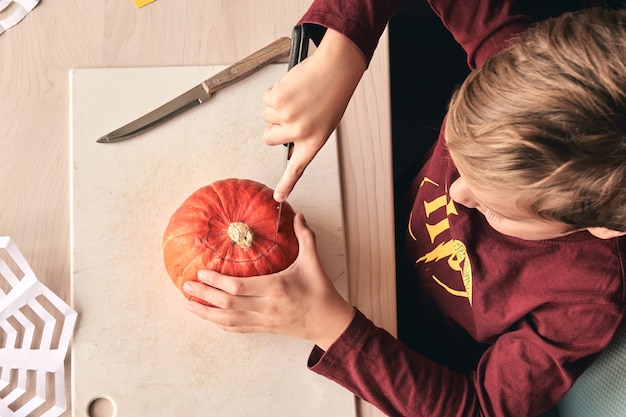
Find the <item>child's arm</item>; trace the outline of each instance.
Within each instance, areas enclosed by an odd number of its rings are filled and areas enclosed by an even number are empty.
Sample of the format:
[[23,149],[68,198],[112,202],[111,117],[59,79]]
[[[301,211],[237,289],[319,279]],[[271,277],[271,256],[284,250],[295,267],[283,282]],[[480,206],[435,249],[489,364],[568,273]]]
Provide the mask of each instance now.
[[278,201],[283,201],[287,197],[306,168],[337,126],[360,79],[366,68],[364,57],[353,43],[341,33],[328,29],[317,50],[308,58],[290,70],[285,76],[266,91],[263,97],[265,105],[262,116],[267,123],[263,138],[268,145],[275,145],[293,142],[294,147],[283,176],[275,188],[274,198]]
[[380,36],[384,30],[389,19],[400,4],[400,0],[368,0],[364,1],[344,0],[315,0],[299,23],[308,25],[318,47],[311,56],[295,67],[265,93],[263,117],[268,124],[263,137],[266,144],[275,145],[293,142],[294,146],[291,158],[281,179],[275,187],[274,199],[282,202],[289,194],[304,171],[338,125],[357,86],[372,57]]
[[[471,417],[480,416],[535,417],[555,404],[609,342],[611,336],[618,330],[623,312],[623,305],[590,303],[569,306],[553,304],[519,321],[515,330],[503,334],[481,357],[476,370],[464,374],[455,372],[409,349],[383,329],[377,327],[358,311],[353,321],[339,339],[326,351],[315,348],[309,359],[309,367],[314,371],[334,381],[377,407],[390,416],[419,417]],[[584,334],[561,335],[563,319],[580,324]],[[422,333],[420,337],[429,338],[437,335]],[[589,323],[603,323],[599,327]]]

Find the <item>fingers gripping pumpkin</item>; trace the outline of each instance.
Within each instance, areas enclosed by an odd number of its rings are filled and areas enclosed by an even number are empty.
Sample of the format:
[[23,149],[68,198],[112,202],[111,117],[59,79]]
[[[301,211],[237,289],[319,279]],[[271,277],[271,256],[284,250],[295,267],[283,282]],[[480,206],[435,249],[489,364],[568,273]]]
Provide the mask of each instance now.
[[209,269],[228,275],[243,277],[268,274],[281,271],[293,263],[298,253],[298,244],[293,228],[294,209],[287,203],[283,203],[279,229],[277,233],[278,204],[273,198],[273,191],[268,187],[252,180],[231,178],[215,182],[199,189],[189,196],[173,214],[165,231],[163,241],[163,251],[165,267],[172,280],[187,298],[194,299],[182,290],[184,282],[197,280],[197,272],[203,269]]

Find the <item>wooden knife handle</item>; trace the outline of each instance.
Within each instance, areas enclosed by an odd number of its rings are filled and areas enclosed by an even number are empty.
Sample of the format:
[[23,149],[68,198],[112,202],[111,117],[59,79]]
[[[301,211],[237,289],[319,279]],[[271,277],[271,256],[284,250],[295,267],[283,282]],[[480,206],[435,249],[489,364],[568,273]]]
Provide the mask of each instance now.
[[290,38],[286,37],[282,37],[254,53],[241,60],[202,82],[202,86],[208,94],[212,94],[252,74],[265,66],[289,55],[291,44]]

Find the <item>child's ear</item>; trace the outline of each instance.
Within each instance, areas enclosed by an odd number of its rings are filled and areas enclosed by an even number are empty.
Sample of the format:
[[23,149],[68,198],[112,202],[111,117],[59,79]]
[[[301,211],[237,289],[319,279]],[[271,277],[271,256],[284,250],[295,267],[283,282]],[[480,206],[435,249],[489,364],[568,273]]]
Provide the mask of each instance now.
[[602,227],[592,227],[586,229],[593,235],[601,239],[608,239],[624,235],[626,235],[626,232],[621,232]]

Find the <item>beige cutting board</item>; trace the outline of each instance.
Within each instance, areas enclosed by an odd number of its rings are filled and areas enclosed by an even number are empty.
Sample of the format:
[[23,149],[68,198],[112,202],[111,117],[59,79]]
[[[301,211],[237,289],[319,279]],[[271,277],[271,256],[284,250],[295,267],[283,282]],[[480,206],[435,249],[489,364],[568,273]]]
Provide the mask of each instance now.
[[[255,179],[273,188],[283,170],[284,146],[270,147],[263,143],[262,92],[286,73],[286,64],[275,64],[216,94],[210,101],[136,138],[114,144],[98,144],[95,139],[176,96],[225,67],[175,67],[95,69],[76,69],[70,72],[71,98],[71,172],[72,302],[79,315],[72,352],[73,415],[86,417],[89,404],[98,397],[112,400],[118,417],[201,416],[239,417],[284,416],[355,416],[354,397],[342,388],[305,368],[312,344],[280,336],[259,334],[247,335],[225,333],[185,310],[186,301],[171,282],[162,263],[161,238],[171,214],[191,192],[216,180],[232,177]],[[340,292],[347,296],[345,245],[336,139],[335,135],[306,171],[289,201],[316,231],[321,258]]]

